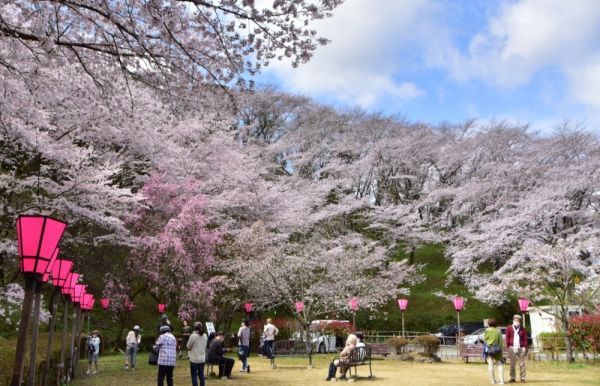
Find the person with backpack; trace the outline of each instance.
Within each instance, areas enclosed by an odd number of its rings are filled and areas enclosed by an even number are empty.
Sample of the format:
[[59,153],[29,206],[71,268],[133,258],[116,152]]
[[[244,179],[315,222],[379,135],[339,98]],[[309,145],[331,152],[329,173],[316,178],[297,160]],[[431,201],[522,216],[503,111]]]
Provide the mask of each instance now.
[[139,348],[141,341],[140,327],[137,324],[130,332],[129,330],[126,340],[125,368],[127,371],[131,365],[131,370],[135,370],[137,352]]
[[204,368],[206,360],[206,351],[208,339],[207,335],[205,333],[201,322],[195,322],[193,327],[195,329],[187,341],[186,346],[188,353],[190,364],[190,369],[193,386],[198,386],[198,377],[200,380],[200,386],[205,386]]
[[[87,375],[94,374],[98,373],[98,359],[100,347],[100,343],[99,332],[96,330],[94,330],[89,338],[88,337],[87,344],[88,366]],[[92,363],[95,367],[95,370],[92,371]]]
[[485,330],[483,335],[484,345],[484,355],[485,359],[488,364],[488,369],[492,384],[496,384],[496,380],[494,372],[494,364],[496,364],[498,368],[498,374],[499,384],[504,384],[503,365],[503,348],[501,331],[497,328],[498,322],[493,318],[489,318],[488,323],[489,327]]

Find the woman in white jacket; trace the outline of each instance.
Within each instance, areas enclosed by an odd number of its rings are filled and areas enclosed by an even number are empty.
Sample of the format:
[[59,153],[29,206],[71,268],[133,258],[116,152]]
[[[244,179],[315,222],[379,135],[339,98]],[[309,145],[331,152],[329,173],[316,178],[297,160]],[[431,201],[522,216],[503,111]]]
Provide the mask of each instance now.
[[126,338],[126,342],[125,369],[128,370],[131,365],[131,370],[135,370],[137,352],[139,348],[141,341],[140,327],[136,325],[133,330],[129,331]]

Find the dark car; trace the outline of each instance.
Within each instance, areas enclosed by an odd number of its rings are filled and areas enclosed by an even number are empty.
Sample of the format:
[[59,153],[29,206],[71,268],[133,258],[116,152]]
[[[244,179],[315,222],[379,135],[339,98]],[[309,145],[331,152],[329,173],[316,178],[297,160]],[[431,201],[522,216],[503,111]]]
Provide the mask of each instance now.
[[[434,335],[438,337],[441,344],[453,344],[456,342],[456,338],[458,330],[458,325],[455,323],[441,326]],[[463,322],[460,324],[461,330],[461,335],[464,336],[472,333],[484,327],[484,322]]]

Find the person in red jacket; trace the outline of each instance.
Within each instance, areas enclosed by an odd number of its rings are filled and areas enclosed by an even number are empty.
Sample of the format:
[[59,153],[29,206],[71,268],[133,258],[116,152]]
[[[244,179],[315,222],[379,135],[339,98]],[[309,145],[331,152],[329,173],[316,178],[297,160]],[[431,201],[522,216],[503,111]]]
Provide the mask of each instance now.
[[525,383],[526,373],[525,363],[527,350],[528,346],[527,333],[525,329],[521,324],[521,317],[518,315],[514,315],[512,324],[506,327],[506,343],[509,351],[510,367],[510,382],[516,382],[516,369],[515,369],[517,361],[519,362],[520,376],[521,383]]

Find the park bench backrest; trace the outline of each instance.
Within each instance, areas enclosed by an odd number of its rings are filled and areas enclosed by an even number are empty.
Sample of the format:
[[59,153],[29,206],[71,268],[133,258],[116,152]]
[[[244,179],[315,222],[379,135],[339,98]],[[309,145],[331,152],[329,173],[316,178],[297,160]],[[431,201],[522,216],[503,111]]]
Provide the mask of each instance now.
[[353,350],[350,361],[353,363],[364,362],[370,355],[370,348],[368,347],[358,347]]

